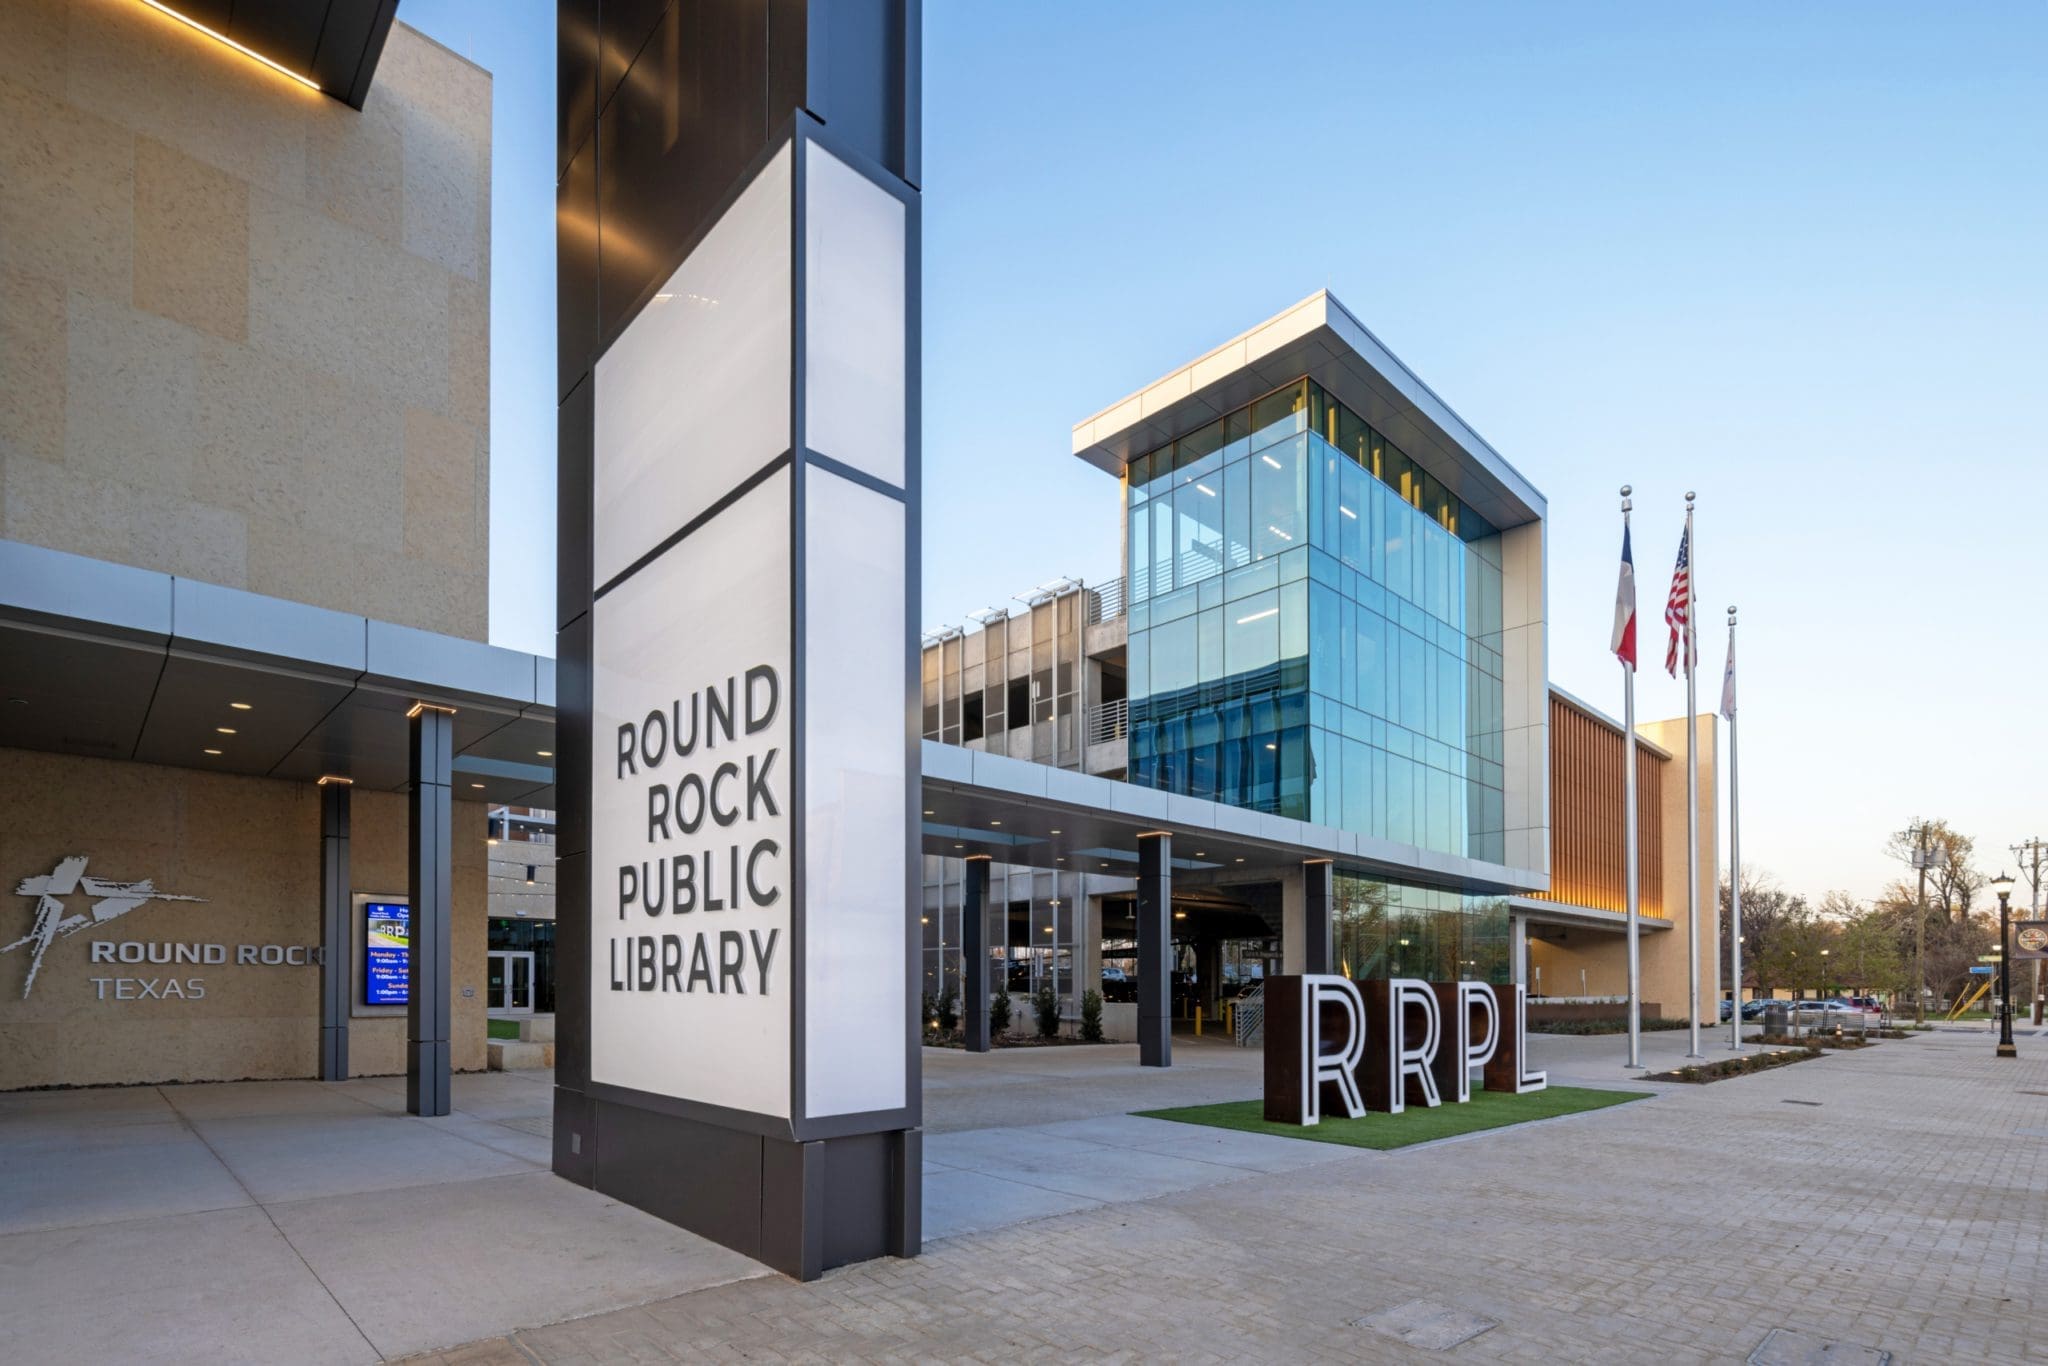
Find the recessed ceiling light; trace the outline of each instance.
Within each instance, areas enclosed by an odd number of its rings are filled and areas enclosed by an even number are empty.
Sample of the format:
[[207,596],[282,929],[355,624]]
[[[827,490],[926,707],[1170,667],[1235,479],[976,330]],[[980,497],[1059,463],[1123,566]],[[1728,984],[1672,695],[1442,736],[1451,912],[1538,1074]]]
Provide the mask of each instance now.
[[536,752],[539,757],[553,757],[553,752],[546,750],[537,750]]
[[213,756],[218,756],[222,755],[223,751],[217,748],[206,748],[203,752],[208,755]]
[[1245,860],[1242,856],[1235,859],[1235,863],[1243,863]]
[[952,846],[956,849],[964,848],[964,844],[957,843]]
[[1063,863],[1067,861],[1065,857],[1060,857],[1056,859],[1056,862]]
[[992,820],[989,824],[993,827],[1000,827],[1002,823],[1000,820]]
[[934,810],[927,809],[923,811],[923,815],[929,817],[935,814]]
[[252,704],[240,701],[234,701],[229,704],[233,710],[247,711],[253,709]]
[[1058,828],[1054,828],[1049,832],[1054,835],[1058,835],[1062,833],[1061,829]]
[[236,729],[229,727],[216,727],[217,733],[225,735],[233,735],[237,733]]
[[479,782],[475,782],[470,785],[473,789],[483,789],[486,784]]

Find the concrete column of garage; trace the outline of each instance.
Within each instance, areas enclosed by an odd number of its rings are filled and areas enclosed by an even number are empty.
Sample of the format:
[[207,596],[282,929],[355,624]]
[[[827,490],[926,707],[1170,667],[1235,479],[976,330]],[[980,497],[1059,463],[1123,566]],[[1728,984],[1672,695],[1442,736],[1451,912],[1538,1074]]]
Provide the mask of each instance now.
[[1139,835],[1139,874],[1137,879],[1135,907],[1138,966],[1138,1027],[1141,1065],[1151,1067],[1171,1066],[1171,926],[1172,838],[1165,832],[1151,832]]
[[987,918],[987,893],[991,859],[988,855],[973,855],[964,859],[964,884],[962,906],[962,1019],[965,1050],[972,1052],[988,1052],[990,1047],[989,1006],[990,1002]]
[[320,991],[321,1009],[319,1075],[324,1082],[348,1079],[349,1019],[351,996],[350,917],[350,803],[352,784],[347,778],[323,777],[319,783],[321,799],[321,950]]
[[409,831],[408,886],[410,904],[408,985],[407,1110],[415,1115],[446,1116],[452,1107],[450,1071],[452,914],[452,748],[454,711],[417,703],[410,713],[411,789],[408,798]]

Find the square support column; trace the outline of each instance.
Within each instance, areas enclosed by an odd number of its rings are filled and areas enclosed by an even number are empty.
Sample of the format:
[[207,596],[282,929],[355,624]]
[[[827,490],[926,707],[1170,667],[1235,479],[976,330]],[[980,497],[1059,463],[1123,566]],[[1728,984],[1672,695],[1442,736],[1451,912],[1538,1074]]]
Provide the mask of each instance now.
[[989,957],[987,949],[987,892],[991,859],[987,856],[973,856],[964,860],[964,881],[962,911],[962,1018],[965,1050],[972,1052],[988,1052],[990,1047],[989,1004]]
[[1304,860],[1305,921],[1304,972],[1311,974],[1327,974],[1333,971],[1334,865],[1330,859]]
[[345,1080],[349,1075],[348,1038],[351,998],[350,924],[350,810],[351,784],[346,778],[321,778],[321,942],[319,1079],[326,1081]]
[[1171,1066],[1171,835],[1161,832],[1139,836],[1140,863],[1135,904],[1138,969],[1138,1028],[1141,1066],[1164,1067]]
[[1520,914],[1511,914],[1509,918],[1510,930],[1510,951],[1512,981],[1515,986],[1528,987],[1529,968],[1527,918]]
[[408,885],[410,904],[409,998],[407,1012],[407,1112],[425,1116],[446,1116],[451,1110],[450,1051],[451,1016],[452,824],[452,710],[419,704],[410,713],[410,763]]

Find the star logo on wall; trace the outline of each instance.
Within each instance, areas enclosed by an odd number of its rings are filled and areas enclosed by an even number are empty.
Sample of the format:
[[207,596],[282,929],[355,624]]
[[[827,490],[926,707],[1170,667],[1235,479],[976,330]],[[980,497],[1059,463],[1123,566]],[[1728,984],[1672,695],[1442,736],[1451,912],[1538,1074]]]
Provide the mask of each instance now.
[[[2,954],[26,947],[32,953],[22,996],[27,999],[48,947],[59,937],[67,937],[85,928],[102,925],[154,901],[205,902],[205,898],[157,892],[151,878],[126,883],[84,876],[88,855],[62,858],[52,873],[22,879],[15,894],[36,899],[35,922],[29,933],[0,949]],[[88,911],[66,915],[62,898],[80,892],[95,899]]]

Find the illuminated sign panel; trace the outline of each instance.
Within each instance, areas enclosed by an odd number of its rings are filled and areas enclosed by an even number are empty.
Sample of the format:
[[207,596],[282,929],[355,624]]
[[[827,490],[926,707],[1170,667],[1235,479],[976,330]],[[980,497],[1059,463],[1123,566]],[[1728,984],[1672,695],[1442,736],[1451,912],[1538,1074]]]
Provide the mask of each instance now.
[[403,1006],[409,1003],[410,907],[404,903],[370,902],[363,906],[363,1003],[368,1006]]

